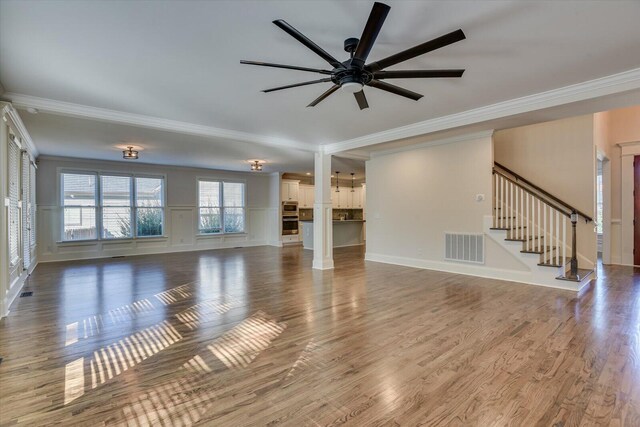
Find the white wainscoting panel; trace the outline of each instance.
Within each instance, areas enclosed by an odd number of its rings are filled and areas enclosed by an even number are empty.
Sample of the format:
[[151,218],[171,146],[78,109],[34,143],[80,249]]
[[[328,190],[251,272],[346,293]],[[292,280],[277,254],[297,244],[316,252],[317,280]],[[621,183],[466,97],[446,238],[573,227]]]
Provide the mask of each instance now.
[[78,242],[60,242],[60,208],[56,206],[38,206],[38,261],[43,262],[149,254],[240,247],[257,246],[277,243],[273,238],[279,233],[278,208],[247,208],[246,217],[246,233],[204,236],[198,234],[197,223],[197,208],[193,206],[168,206],[165,211],[165,237],[115,240],[101,240]]

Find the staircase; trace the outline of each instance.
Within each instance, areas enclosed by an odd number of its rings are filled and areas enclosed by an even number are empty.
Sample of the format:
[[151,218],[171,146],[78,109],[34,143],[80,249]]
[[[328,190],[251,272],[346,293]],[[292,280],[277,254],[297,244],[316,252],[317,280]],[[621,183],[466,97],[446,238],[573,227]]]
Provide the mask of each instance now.
[[587,284],[595,277],[593,270],[578,268],[577,241],[576,226],[578,221],[592,222],[593,219],[512,171],[496,162],[493,169],[493,215],[485,220],[485,233],[518,258],[529,268],[531,277],[523,281],[574,290],[579,290]]

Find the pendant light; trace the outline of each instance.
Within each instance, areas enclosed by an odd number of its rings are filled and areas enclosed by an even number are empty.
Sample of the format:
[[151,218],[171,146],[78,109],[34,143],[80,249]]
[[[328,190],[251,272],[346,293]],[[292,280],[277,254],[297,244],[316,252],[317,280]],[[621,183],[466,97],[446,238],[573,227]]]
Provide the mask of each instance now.
[[339,173],[341,172],[337,171],[335,172],[336,178],[336,192],[340,192],[339,185]]
[[355,173],[352,172],[350,173],[352,181],[351,182],[351,192],[355,192],[354,187],[354,183]]

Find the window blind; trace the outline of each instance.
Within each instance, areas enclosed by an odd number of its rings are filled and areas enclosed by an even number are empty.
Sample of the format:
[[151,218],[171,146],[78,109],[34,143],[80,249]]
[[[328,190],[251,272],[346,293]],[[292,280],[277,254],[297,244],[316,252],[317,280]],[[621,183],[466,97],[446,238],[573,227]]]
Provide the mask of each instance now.
[[30,170],[30,176],[29,180],[30,184],[30,195],[29,195],[31,214],[30,241],[30,246],[33,247],[36,245],[37,219],[36,200],[36,168],[34,164],[30,162],[29,172]]
[[22,203],[22,232],[21,239],[23,251],[23,266],[27,270],[31,263],[31,246],[27,243],[30,242],[31,222],[30,183],[30,159],[27,151],[22,151],[22,165],[21,169],[22,173],[22,193],[21,197]]
[[102,175],[101,180],[102,212],[102,238],[122,238],[131,237],[132,233],[131,224],[131,177],[123,176],[114,176]]
[[19,181],[20,177],[19,171],[20,159],[20,150],[13,138],[9,138],[8,155],[9,207],[8,211],[9,221],[9,259],[12,266],[16,265],[20,259],[19,252],[20,219],[19,210],[19,191],[20,185]]

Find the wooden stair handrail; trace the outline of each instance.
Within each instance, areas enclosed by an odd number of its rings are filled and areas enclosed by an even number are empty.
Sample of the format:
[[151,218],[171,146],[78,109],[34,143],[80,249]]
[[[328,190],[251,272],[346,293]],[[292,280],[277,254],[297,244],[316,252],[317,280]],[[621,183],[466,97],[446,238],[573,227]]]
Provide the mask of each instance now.
[[[581,216],[586,222],[592,222],[593,218],[589,216],[553,195],[544,190],[523,177],[504,166],[496,162],[494,162],[493,172],[499,174],[515,184],[526,190],[529,190],[517,181],[521,181],[539,193],[536,196],[547,199],[546,203],[556,205],[554,208],[569,216],[574,212]],[[496,166],[514,177],[514,179],[512,179],[496,169]],[[570,212],[564,212],[563,209],[558,208],[557,204],[568,210]],[[553,202],[549,202],[550,199]]]

